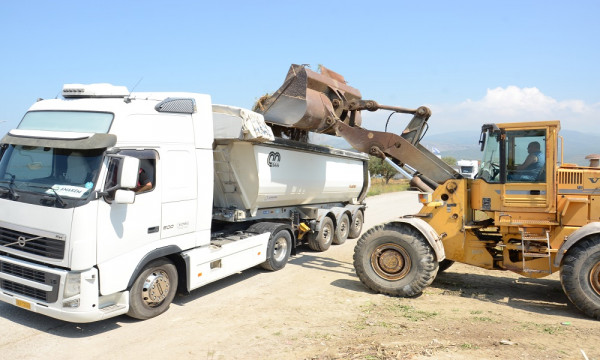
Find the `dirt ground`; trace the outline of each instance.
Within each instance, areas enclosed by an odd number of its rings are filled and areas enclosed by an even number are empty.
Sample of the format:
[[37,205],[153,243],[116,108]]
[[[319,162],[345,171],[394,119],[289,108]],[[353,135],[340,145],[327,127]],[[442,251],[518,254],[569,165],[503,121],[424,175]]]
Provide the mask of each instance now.
[[[542,279],[528,279],[506,272],[493,272],[459,264],[438,275],[434,283],[417,298],[395,298],[372,293],[363,286],[354,273],[352,255],[356,239],[322,253],[303,248],[282,271],[274,272],[252,269],[184,295],[177,296],[169,311],[153,320],[137,321],[123,316],[91,324],[71,324],[52,319],[4,304],[0,304],[0,351],[5,359],[59,358],[64,359],[131,359],[160,357],[170,359],[377,359],[583,359],[600,359],[600,322],[586,317],[571,305],[562,291],[557,275]],[[369,197],[365,229],[402,213],[414,212],[418,208],[414,193],[405,192]]]

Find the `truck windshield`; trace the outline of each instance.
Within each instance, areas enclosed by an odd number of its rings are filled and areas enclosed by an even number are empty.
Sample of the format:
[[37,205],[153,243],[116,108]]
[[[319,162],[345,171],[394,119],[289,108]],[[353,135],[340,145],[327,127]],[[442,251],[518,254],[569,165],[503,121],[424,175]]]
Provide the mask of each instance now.
[[0,197],[24,202],[57,204],[61,207],[70,206],[75,206],[76,200],[87,199],[95,186],[104,150],[103,149],[83,150],[64,149],[33,146],[9,145],[0,160]]
[[498,139],[499,135],[491,131],[487,131],[487,141],[485,142],[485,146],[483,150],[483,159],[479,170],[475,178],[480,178],[489,183],[496,183],[500,182],[500,143]]

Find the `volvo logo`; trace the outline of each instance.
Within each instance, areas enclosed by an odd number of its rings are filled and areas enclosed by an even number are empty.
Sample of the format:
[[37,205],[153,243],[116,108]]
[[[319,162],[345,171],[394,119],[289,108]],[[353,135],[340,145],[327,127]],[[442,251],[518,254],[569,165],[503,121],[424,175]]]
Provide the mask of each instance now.
[[281,156],[279,152],[275,152],[271,151],[268,156],[267,161],[268,166],[271,167],[279,167],[279,164],[281,160]]
[[18,245],[21,247],[25,247],[27,240],[24,236],[19,236],[17,240]]

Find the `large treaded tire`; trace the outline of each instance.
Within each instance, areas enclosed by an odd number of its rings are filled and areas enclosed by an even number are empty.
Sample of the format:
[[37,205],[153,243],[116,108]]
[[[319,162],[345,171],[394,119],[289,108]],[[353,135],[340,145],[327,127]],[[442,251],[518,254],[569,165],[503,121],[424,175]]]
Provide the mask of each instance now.
[[354,255],[354,264],[358,277],[365,286],[376,292],[394,296],[409,297],[417,296],[429,285],[433,282],[437,273],[438,266],[433,250],[421,233],[408,225],[389,223],[370,228],[356,243]]
[[587,315],[600,320],[600,235],[594,235],[574,245],[567,253],[562,264],[560,274],[561,284],[566,295],[575,306]]
[[438,263],[438,273],[441,273],[445,271],[449,268],[454,264],[454,261],[446,259],[445,259]]

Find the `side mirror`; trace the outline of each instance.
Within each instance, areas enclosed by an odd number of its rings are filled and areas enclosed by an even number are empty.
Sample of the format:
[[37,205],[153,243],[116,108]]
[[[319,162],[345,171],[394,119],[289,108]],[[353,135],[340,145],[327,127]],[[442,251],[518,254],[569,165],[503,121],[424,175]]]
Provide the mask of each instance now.
[[129,189],[137,187],[137,182],[139,171],[139,166],[140,160],[137,158],[129,156],[124,156],[120,165],[118,182],[119,188]]
[[115,195],[114,202],[118,204],[133,204],[135,200],[135,192],[131,190],[127,190],[119,189],[120,190],[116,190]]

